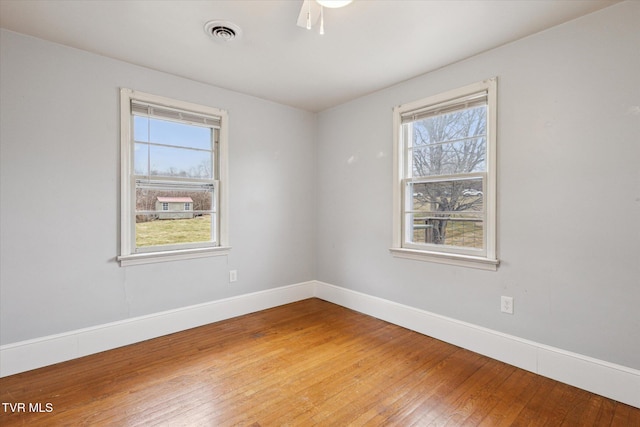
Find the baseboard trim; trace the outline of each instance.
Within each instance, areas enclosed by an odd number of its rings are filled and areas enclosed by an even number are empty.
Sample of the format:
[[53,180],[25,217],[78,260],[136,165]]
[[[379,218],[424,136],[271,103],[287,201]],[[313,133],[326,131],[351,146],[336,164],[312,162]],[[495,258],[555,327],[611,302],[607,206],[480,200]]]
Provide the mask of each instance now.
[[326,283],[316,282],[315,293],[316,297],[438,339],[487,356],[558,381],[640,408],[640,370],[629,368],[499,332],[422,310]]
[[166,311],[68,332],[0,346],[0,377],[11,375],[104,351],[238,316],[313,297],[316,283],[311,281],[233,297]]
[[314,297],[319,298],[464,348],[558,381],[640,408],[640,371],[506,334],[401,304],[319,281],[311,281],[233,297],[49,336],[0,346],[0,377],[11,375],[100,352],[238,316]]

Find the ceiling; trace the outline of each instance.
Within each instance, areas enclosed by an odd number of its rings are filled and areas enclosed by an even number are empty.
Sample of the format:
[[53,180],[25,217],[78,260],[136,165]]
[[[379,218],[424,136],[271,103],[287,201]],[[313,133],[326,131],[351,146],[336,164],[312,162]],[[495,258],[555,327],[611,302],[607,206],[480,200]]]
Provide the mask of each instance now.
[[[325,35],[318,34],[318,27],[307,30],[296,25],[303,0],[157,0],[52,0],[42,1],[0,0],[0,25],[4,28],[146,67],[314,112],[320,111],[485,51],[614,4],[616,0],[457,0],[357,0],[342,9],[324,9]],[[242,28],[242,36],[231,42],[215,41],[204,32],[205,23],[215,18],[230,21]]]

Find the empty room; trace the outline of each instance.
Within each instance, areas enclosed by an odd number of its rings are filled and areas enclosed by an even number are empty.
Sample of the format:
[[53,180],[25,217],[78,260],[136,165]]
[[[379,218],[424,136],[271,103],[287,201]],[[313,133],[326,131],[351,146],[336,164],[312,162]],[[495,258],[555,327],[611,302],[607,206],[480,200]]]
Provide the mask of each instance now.
[[327,0],[0,0],[0,425],[373,426],[640,426],[640,2],[633,0]]

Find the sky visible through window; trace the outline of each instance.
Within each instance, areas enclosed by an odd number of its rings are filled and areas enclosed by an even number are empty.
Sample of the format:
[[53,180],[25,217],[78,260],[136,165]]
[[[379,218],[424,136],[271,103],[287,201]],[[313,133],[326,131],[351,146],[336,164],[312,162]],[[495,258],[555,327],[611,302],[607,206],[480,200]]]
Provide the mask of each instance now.
[[213,166],[212,154],[213,128],[180,123],[171,121],[139,116],[134,116],[134,169],[136,174],[141,175],[174,176],[201,178],[212,178]]

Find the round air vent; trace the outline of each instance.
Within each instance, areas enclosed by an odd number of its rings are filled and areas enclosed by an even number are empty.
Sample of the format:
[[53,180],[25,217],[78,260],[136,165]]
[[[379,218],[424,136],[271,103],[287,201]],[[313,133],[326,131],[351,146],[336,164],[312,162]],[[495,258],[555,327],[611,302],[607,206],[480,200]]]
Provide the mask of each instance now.
[[240,38],[242,32],[239,26],[231,22],[218,20],[214,20],[206,23],[204,28],[206,33],[215,40],[225,42],[229,42],[236,39]]

